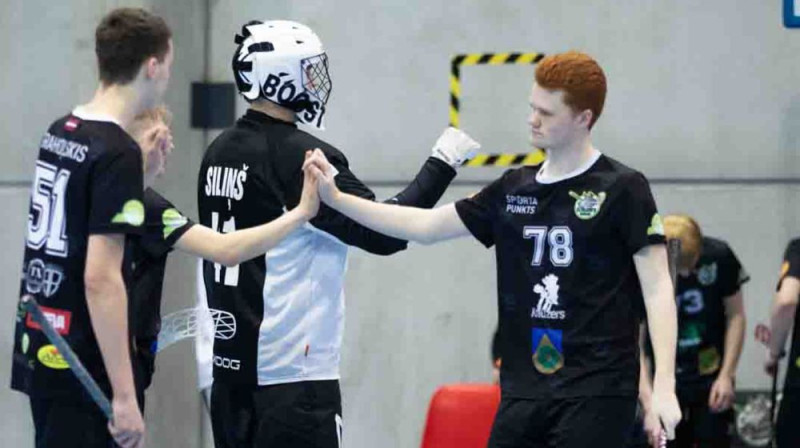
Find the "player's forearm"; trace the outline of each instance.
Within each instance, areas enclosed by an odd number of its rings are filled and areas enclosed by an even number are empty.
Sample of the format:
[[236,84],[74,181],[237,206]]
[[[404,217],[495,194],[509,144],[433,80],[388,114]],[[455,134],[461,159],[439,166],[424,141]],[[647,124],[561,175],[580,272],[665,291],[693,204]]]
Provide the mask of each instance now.
[[675,356],[677,340],[677,321],[675,304],[671,293],[672,289],[671,285],[667,284],[660,293],[645,300],[648,317],[648,326],[651,337],[655,361],[655,384],[665,380],[674,385]]
[[640,368],[639,391],[639,401],[645,413],[650,410],[652,398],[652,382],[650,376],[650,369],[648,359],[641,350],[640,353]]
[[339,192],[328,205],[357,222],[375,231],[395,238],[429,244],[437,240],[433,232],[433,221],[438,209],[431,210],[397,205],[378,203],[348,194]]
[[723,358],[723,364],[719,374],[732,378],[736,377],[735,376],[743,345],[746,326],[746,318],[743,312],[734,314],[728,317],[727,326],[725,334],[725,346]]
[[771,326],[770,353],[777,357],[784,349],[786,340],[788,336],[793,323],[797,305],[794,303],[777,300],[773,306],[771,318]]
[[266,224],[225,234],[220,234],[202,226],[194,226],[190,229],[176,242],[176,246],[181,250],[205,259],[231,267],[261,255],[273,248],[290,233],[298,228],[308,221],[308,217],[295,208]]
[[664,245],[651,245],[640,250],[634,257],[636,268],[644,298],[648,325],[653,350],[655,367],[654,388],[663,387],[674,387],[674,377],[675,355],[677,340],[677,314],[674,290],[669,273],[666,249]]
[[119,270],[110,269],[105,272],[99,273],[90,273],[86,276],[85,285],[87,304],[93,330],[95,334],[113,391],[114,398],[121,400],[132,399],[136,398],[129,347],[128,321],[127,317],[128,305],[127,295],[122,276]]

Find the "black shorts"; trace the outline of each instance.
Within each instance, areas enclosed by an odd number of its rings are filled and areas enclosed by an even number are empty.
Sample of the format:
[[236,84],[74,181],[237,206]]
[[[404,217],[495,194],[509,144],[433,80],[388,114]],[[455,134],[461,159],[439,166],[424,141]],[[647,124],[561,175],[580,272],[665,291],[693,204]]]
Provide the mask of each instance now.
[[800,422],[800,390],[792,389],[785,389],[783,393],[776,424],[776,438],[777,448],[793,448],[800,447],[800,425],[797,423]]
[[636,397],[581,397],[580,398],[535,400],[506,398],[502,399],[492,428],[488,447],[493,448],[613,448],[624,447],[629,439],[636,412]]
[[47,397],[37,397],[35,393],[30,398],[31,408],[35,431],[35,448],[117,448],[108,430],[108,421],[98,406],[84,398],[76,398],[69,396]]
[[694,395],[683,393],[678,393],[682,414],[682,418],[675,430],[675,440],[668,442],[668,448],[729,448],[731,444],[734,414],[732,409],[719,413],[712,412],[708,406],[708,401],[710,390],[696,392]]
[[338,380],[291,383],[253,388],[225,385],[217,381],[212,385],[211,404],[211,420],[216,448],[234,448],[260,446],[275,448],[340,448],[342,435],[341,398]]

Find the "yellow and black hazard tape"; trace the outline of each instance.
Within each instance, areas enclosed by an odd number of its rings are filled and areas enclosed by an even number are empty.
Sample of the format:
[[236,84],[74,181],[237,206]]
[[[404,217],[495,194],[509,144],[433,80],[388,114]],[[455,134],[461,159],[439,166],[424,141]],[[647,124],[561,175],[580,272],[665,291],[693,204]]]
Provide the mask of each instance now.
[[[450,92],[450,126],[459,127],[461,86],[460,77],[460,70],[461,66],[482,65],[507,65],[511,64],[522,65],[534,64],[540,61],[545,55],[541,53],[474,53],[470,54],[460,54],[453,57],[451,61]],[[545,156],[543,151],[538,150],[527,154],[479,154],[464,165],[471,167],[500,166],[533,165],[543,162]]]

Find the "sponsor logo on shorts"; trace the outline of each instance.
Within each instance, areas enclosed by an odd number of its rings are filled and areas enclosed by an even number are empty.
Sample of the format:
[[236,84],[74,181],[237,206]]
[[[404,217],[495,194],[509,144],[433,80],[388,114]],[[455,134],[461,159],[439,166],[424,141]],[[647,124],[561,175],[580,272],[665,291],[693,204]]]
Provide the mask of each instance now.
[[70,369],[69,365],[59,352],[57,348],[53,345],[45,345],[40,348],[37,353],[37,359],[46,367],[57,370],[61,370]]
[[41,259],[35,258],[30,261],[24,274],[26,291],[31,294],[36,294],[43,293],[45,297],[50,297],[56,294],[64,278],[63,269],[57,265],[44,263]]
[[511,195],[506,195],[506,205],[505,212],[507,213],[519,215],[534,215],[538,206],[538,202],[537,198],[529,196]]
[[[70,331],[72,313],[68,311],[51,308],[40,306],[43,315],[55,330],[62,335],[68,335]],[[26,322],[26,326],[32,329],[41,330],[40,324],[34,320],[31,314],[29,312]]]
[[536,328],[535,326],[532,330],[532,343],[533,351],[532,360],[536,370],[543,374],[549,375],[555,373],[563,367],[564,361],[562,342],[563,334],[561,330],[544,328]]
[[240,360],[232,359],[220,356],[215,355],[213,359],[215,366],[222,368],[236,371],[240,371]]
[[579,219],[586,220],[594,218],[599,212],[606,198],[606,192],[595,193],[591,191],[585,191],[579,194],[571,190],[568,195],[576,200],[574,207],[575,214]]

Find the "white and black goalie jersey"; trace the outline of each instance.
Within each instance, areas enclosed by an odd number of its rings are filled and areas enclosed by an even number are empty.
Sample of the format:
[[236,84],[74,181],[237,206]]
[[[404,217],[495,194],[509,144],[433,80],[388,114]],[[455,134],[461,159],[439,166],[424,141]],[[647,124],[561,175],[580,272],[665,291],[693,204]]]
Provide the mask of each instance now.
[[[107,118],[89,116],[76,113],[53,122],[41,141],[31,194],[20,295],[29,294],[35,296],[47,318],[70,345],[101,388],[110,394],[110,386],[88,313],[84,282],[88,237],[93,234],[139,234],[144,217],[142,176],[143,164],[140,148],[119,125]],[[30,316],[20,309],[17,314],[14,349],[14,372],[12,376],[12,388],[28,392],[28,385],[38,395],[62,394],[82,394],[82,388],[64,360]]]
[[501,381],[504,396],[519,398],[560,398],[599,395],[636,395],[638,390],[638,362],[637,329],[643,298],[632,256],[645,246],[664,243],[663,227],[647,182],[643,175],[604,155],[596,153],[583,169],[564,179],[547,183],[537,178],[539,166],[510,170],[474,196],[456,203],[456,210],[470,232],[487,247],[495,246],[498,282],[499,327],[500,350],[502,354]]
[[[408,243],[371,231],[323,205],[316,218],[288,236],[276,247],[265,254],[231,268],[206,261],[202,269],[209,308],[231,312],[236,320],[236,333],[232,338],[214,340],[214,380],[254,385],[266,385],[302,381],[338,379],[340,351],[344,318],[343,284],[349,244],[375,254],[390,254],[405,248]],[[233,127],[220,135],[208,148],[199,172],[198,191],[199,217],[202,224],[220,232],[229,232],[262,224],[273,220],[299,203],[302,189],[302,167],[306,151],[320,148],[338,171],[335,182],[342,191],[369,199],[376,197],[350,170],[345,156],[334,147],[300,130],[293,124],[280,121],[250,109]],[[451,166],[430,157],[413,182],[391,202],[431,208],[441,196],[455,175]]]

